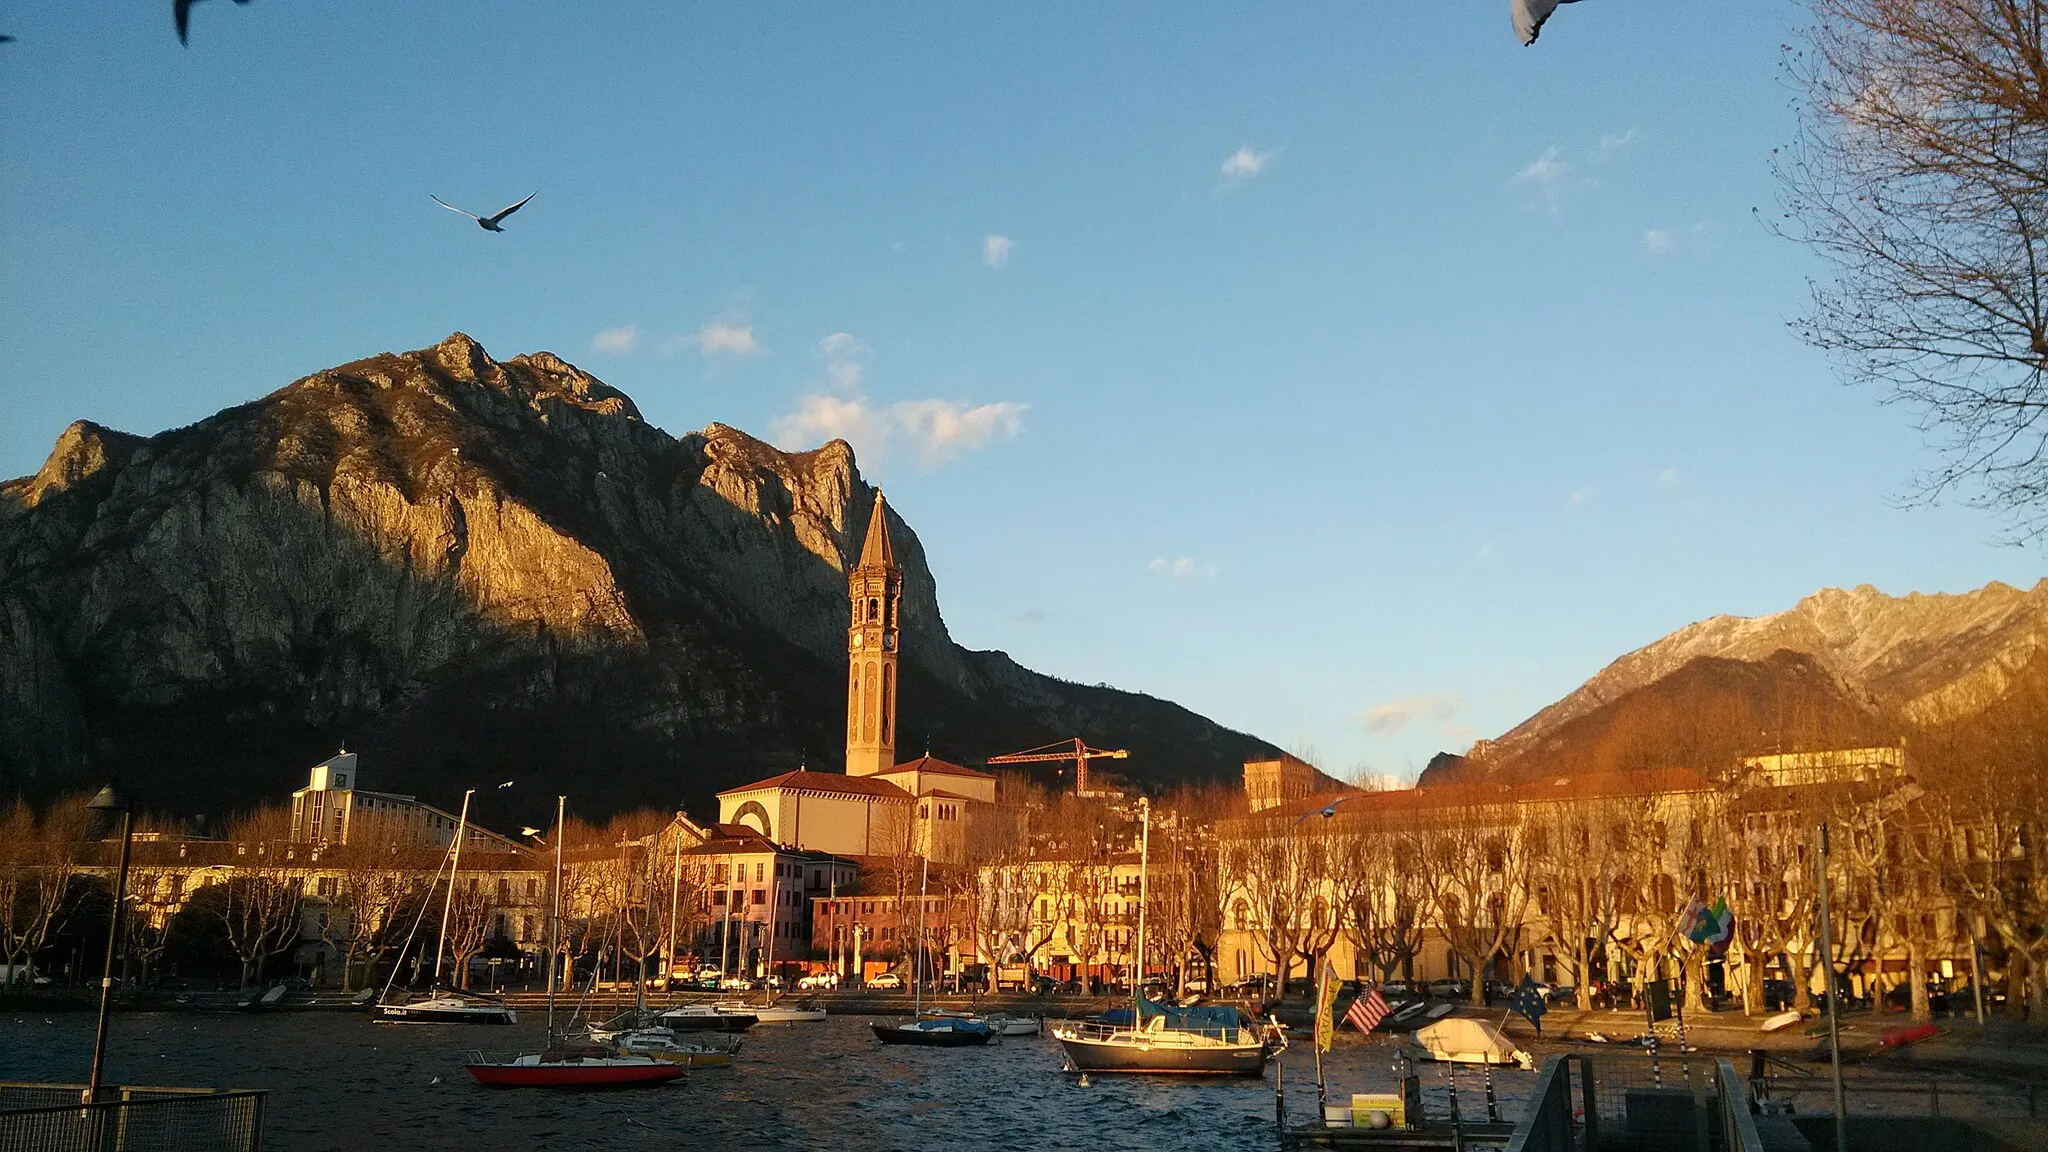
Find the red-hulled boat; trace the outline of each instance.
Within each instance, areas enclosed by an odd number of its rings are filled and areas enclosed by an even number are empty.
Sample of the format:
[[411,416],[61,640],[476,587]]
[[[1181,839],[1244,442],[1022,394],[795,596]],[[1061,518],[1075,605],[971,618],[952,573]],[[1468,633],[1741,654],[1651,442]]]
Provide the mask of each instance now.
[[602,1048],[578,1048],[523,1055],[506,1062],[488,1062],[477,1053],[465,1067],[478,1082],[487,1086],[596,1088],[642,1086],[664,1083],[685,1075],[687,1065],[636,1055],[616,1055]]

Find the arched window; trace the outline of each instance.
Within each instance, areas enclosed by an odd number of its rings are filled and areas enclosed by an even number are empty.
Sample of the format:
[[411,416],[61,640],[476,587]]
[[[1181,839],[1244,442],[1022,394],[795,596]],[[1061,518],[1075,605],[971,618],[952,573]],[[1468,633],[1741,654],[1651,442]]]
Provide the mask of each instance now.
[[894,713],[893,690],[893,664],[883,667],[881,703],[881,744],[888,745],[893,744],[893,725]]
[[871,622],[879,621],[881,616],[879,600],[872,598],[868,602],[868,606],[867,619]]

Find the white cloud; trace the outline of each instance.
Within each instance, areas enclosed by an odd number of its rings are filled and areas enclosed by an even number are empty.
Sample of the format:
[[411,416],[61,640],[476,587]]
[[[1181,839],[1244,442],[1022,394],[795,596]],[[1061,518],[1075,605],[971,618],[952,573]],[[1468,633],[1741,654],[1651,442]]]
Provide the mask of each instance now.
[[1199,560],[1192,557],[1182,556],[1171,558],[1161,557],[1152,559],[1147,566],[1150,571],[1167,575],[1176,580],[1215,577],[1219,572],[1218,566],[1212,562]]
[[1022,431],[1022,415],[1027,406],[1013,402],[996,402],[969,407],[965,403],[935,399],[927,399],[894,404],[889,410],[892,426],[910,439],[923,460],[929,466],[949,461],[965,451],[981,448],[992,440],[1013,438]]
[[1257,177],[1275,153],[1254,151],[1249,145],[1244,145],[1227,157],[1221,166],[1221,175],[1227,180],[1236,181]]
[[1596,162],[1603,162],[1639,141],[1643,137],[1639,128],[1631,127],[1621,132],[1603,134],[1592,150],[1593,156]]
[[1047,609],[1035,607],[1016,614],[1013,618],[1014,622],[1026,625],[1037,625],[1050,618],[1051,614]]
[[1680,473],[1675,467],[1668,467],[1657,473],[1656,482],[1659,487],[1676,487],[1680,482]]
[[1563,158],[1561,146],[1552,144],[1534,160],[1517,172],[1512,182],[1516,184],[1526,184],[1541,187],[1553,187],[1570,175],[1573,166]]
[[818,342],[816,352],[826,363],[827,381],[836,390],[850,393],[856,391],[862,383],[868,351],[867,346],[850,333],[839,331],[827,335]]
[[985,263],[992,268],[1001,268],[1010,260],[1014,247],[1014,241],[1007,236],[991,233],[984,237],[983,255]]
[[637,347],[641,333],[637,325],[627,325],[600,331],[592,340],[592,351],[600,353],[623,354],[632,352]]
[[727,353],[738,355],[754,354],[762,351],[751,326],[715,321],[706,324],[695,334],[687,338],[688,342],[696,345],[704,355]]
[[1569,495],[1566,507],[1571,508],[1584,507],[1592,501],[1594,494],[1593,490],[1589,488],[1574,489]]
[[1651,256],[1667,256],[1673,251],[1675,241],[1671,231],[1664,229],[1648,229],[1642,234],[1641,243],[1644,251]]
[[1354,717],[1370,734],[1382,736],[1390,735],[1418,721],[1435,721],[1440,734],[1454,737],[1465,729],[1453,721],[1462,706],[1462,699],[1457,693],[1444,692],[1431,694],[1403,696],[1369,707]]
[[850,333],[835,332],[818,341],[817,354],[826,361],[827,381],[836,393],[816,393],[799,396],[796,409],[771,422],[771,439],[787,448],[804,449],[834,438],[846,439],[872,470],[877,468],[886,453],[898,445],[910,449],[925,468],[935,467],[997,440],[1021,435],[1026,404],[1006,401],[980,404],[934,398],[878,405],[862,392],[868,347]]
[[885,424],[870,408],[864,397],[845,398],[828,395],[811,394],[799,397],[797,410],[776,419],[771,426],[772,439],[786,446],[809,447],[834,439],[843,439],[851,443],[860,454],[879,453],[886,434]]

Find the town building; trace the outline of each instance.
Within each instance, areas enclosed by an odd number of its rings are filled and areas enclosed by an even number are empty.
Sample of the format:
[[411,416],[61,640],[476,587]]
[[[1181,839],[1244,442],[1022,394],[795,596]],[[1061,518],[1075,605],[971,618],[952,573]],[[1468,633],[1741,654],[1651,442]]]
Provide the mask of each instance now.
[[[460,821],[459,816],[420,801],[415,796],[362,789],[357,754],[344,751],[312,767],[307,786],[291,793],[291,840],[302,843],[331,844],[369,843],[415,847],[444,848],[453,843]],[[464,851],[518,851],[520,844],[470,823],[466,828]]]

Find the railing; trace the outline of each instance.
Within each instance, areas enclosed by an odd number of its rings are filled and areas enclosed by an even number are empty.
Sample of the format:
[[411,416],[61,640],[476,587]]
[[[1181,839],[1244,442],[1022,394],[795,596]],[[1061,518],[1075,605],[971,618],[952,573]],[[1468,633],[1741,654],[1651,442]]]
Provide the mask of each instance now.
[[1526,1109],[1507,1145],[1508,1152],[1597,1152],[1616,1149],[1697,1150],[1701,1152],[1760,1152],[1762,1145],[1749,1112],[1748,1098],[1728,1061],[1694,1057],[1658,1060],[1647,1056],[1571,1053],[1556,1056],[1547,1061]]
[[130,1087],[119,1089],[117,1098],[82,1105],[83,1085],[0,1083],[0,1152],[260,1152],[265,1091]]

